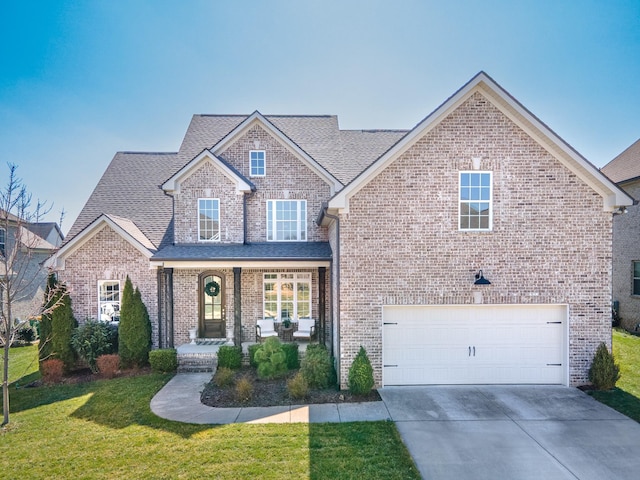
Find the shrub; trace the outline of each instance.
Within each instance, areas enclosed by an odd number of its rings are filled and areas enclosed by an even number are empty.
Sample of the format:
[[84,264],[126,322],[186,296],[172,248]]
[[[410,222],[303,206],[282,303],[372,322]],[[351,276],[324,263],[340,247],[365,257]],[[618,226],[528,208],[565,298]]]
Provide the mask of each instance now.
[[178,366],[176,349],[162,349],[149,352],[149,362],[153,371],[161,373],[172,373],[176,371]]
[[236,384],[236,397],[238,401],[242,402],[246,402],[252,399],[253,391],[253,385],[250,379],[245,376],[238,380]]
[[598,390],[609,390],[615,387],[615,385],[620,376],[619,372],[619,368],[615,361],[613,354],[609,352],[605,343],[603,342],[598,347],[591,366],[589,370],[589,379]]
[[43,380],[46,384],[51,384],[60,382],[62,378],[64,370],[64,362],[59,359],[49,359],[44,361],[43,361],[41,365]]
[[285,354],[282,348],[282,344],[277,337],[269,337],[255,354],[255,359],[258,363],[258,367],[257,372],[259,377],[268,379],[275,378],[282,375],[287,371],[286,358]]
[[230,346],[221,346],[218,351],[217,355],[218,359],[218,367],[221,367],[231,369],[238,369],[241,367],[242,359],[242,347],[238,346]]
[[118,333],[118,325],[109,324],[105,324],[107,332],[107,338],[109,345],[109,350],[105,353],[113,354],[118,353],[118,346],[119,342]]
[[140,292],[137,287],[134,292],[132,282],[127,275],[123,291],[120,311],[119,334],[119,352],[123,366],[127,368],[133,366],[145,366],[149,361],[149,353],[151,346],[151,328],[149,316],[146,307],[142,301]]
[[33,327],[32,328],[30,324],[26,324],[20,327],[16,333],[16,337],[18,341],[24,344],[30,345],[36,338],[36,333]]
[[369,359],[364,348],[361,346],[359,351],[354,360],[349,370],[348,381],[349,390],[355,395],[365,395],[369,393],[374,386],[373,369]]
[[335,372],[332,360],[325,346],[317,344],[313,344],[308,346],[304,357],[301,363],[301,372],[311,388],[326,388],[335,382]]
[[308,384],[301,372],[298,372],[294,377],[287,382],[287,389],[291,397],[295,399],[301,399],[305,398],[308,394],[309,389]]
[[298,343],[283,343],[282,346],[286,358],[285,362],[289,370],[298,369],[300,366],[298,350]]
[[249,359],[249,363],[251,367],[256,368],[258,367],[258,363],[255,359],[255,355],[256,351],[260,349],[263,346],[259,344],[253,344],[248,347]]
[[218,366],[216,373],[213,378],[214,382],[217,386],[223,388],[232,385],[234,380],[234,372],[231,368]]
[[118,372],[120,364],[120,360],[119,355],[115,354],[105,354],[98,357],[96,361],[98,371],[103,377],[108,378],[114,378]]
[[[52,353],[52,343],[51,339],[52,329],[52,317],[51,313],[45,313],[41,316],[40,323],[40,332],[39,334],[40,340],[38,348],[41,373],[44,375],[42,363],[50,357]],[[53,305],[58,297],[58,295],[54,295],[54,292],[57,287],[57,279],[55,273],[49,273],[45,289],[43,307],[42,307],[45,312]]]
[[60,292],[61,298],[61,302],[53,311],[51,315],[51,357],[63,360],[65,371],[69,371],[73,368],[76,359],[75,352],[71,345],[71,340],[74,329],[77,327],[77,322],[73,316],[71,299],[66,289],[63,285]]
[[110,333],[109,328],[106,324],[92,320],[88,320],[75,330],[72,335],[71,342],[72,347],[79,357],[86,361],[93,373],[98,373],[97,358],[101,355],[109,353],[112,347],[109,342]]

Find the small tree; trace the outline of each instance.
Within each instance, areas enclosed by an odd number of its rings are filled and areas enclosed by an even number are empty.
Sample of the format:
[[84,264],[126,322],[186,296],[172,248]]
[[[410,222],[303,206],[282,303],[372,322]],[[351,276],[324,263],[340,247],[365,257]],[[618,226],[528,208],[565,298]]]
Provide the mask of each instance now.
[[[52,351],[51,336],[52,332],[51,313],[47,311],[55,302],[59,300],[58,283],[57,278],[54,272],[50,272],[47,279],[43,302],[43,308],[46,313],[41,314],[40,325],[39,360],[41,374],[43,371],[43,362],[50,358]],[[51,294],[56,291],[55,295]]]
[[589,370],[589,379],[598,390],[609,390],[615,387],[615,385],[620,376],[619,372],[619,368],[615,361],[613,354],[608,351],[606,344],[603,341],[598,347],[591,366]]
[[120,312],[119,335],[119,351],[121,362],[124,367],[139,366],[143,366],[148,364],[148,358],[151,347],[151,325],[147,309],[142,300],[139,289],[133,290],[133,284],[127,275],[123,291]]
[[72,306],[72,302],[65,285],[63,284],[59,286],[58,295],[60,295],[57,308],[54,309],[51,314],[51,326],[52,330],[51,335],[51,357],[63,360],[65,371],[72,370],[76,360],[76,355],[71,343],[73,331],[79,325],[73,315]]
[[33,209],[31,205],[31,197],[22,181],[16,174],[17,167],[10,163],[7,183],[0,191],[0,233],[4,239],[0,251],[0,345],[2,349],[3,366],[2,377],[3,403],[3,416],[2,425],[9,424],[9,351],[18,331],[32,319],[51,312],[58,306],[57,301],[47,301],[55,297],[55,289],[49,289],[47,293],[48,297],[43,305],[32,305],[33,310],[16,321],[14,308],[25,299],[32,298],[41,280],[44,268],[41,263],[33,261],[33,254],[39,238],[27,229],[30,223],[36,222],[51,209],[39,201]]

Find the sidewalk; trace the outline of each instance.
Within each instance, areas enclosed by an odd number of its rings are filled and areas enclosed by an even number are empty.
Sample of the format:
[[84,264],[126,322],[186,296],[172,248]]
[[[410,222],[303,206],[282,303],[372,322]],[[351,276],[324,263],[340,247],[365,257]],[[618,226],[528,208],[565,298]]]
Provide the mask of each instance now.
[[197,424],[261,423],[338,423],[342,422],[387,420],[391,417],[384,402],[299,405],[268,407],[222,408],[209,407],[200,403],[200,394],[212,377],[212,373],[179,373],[173,378],[155,395],[150,404],[152,412],[160,417],[169,420]]

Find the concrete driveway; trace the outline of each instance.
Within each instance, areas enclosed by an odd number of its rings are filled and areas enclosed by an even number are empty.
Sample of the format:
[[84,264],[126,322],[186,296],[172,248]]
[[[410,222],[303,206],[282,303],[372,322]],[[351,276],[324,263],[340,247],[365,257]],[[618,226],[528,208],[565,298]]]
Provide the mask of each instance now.
[[432,386],[428,387],[386,387],[379,390],[388,410],[424,479],[537,479],[640,479],[640,424],[601,404],[577,389],[557,386]]

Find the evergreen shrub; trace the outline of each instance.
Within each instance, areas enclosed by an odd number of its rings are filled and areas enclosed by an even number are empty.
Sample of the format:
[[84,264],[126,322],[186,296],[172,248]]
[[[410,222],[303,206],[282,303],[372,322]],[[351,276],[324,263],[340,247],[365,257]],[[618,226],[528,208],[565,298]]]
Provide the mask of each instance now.
[[257,372],[259,377],[267,379],[275,378],[281,376],[287,371],[286,358],[280,340],[276,337],[269,337],[255,353],[255,359],[258,364]]
[[613,354],[608,351],[606,344],[603,341],[598,347],[591,366],[589,370],[589,379],[597,390],[609,390],[614,388],[616,383],[620,376],[619,372],[619,368],[615,361]]
[[307,348],[305,355],[301,363],[301,372],[311,388],[327,388],[336,382],[335,369],[330,355],[326,347],[320,344],[309,344]]
[[374,385],[373,369],[364,347],[361,346],[359,351],[354,360],[349,370],[348,381],[348,389],[355,395],[366,395],[371,391]]
[[233,370],[241,368],[242,360],[242,347],[238,346],[233,346],[225,345],[220,347],[217,354],[218,360],[218,368],[228,368]]
[[153,350],[149,352],[149,362],[153,371],[159,373],[172,373],[176,371],[178,366],[177,355],[177,349],[160,349],[158,350]]

